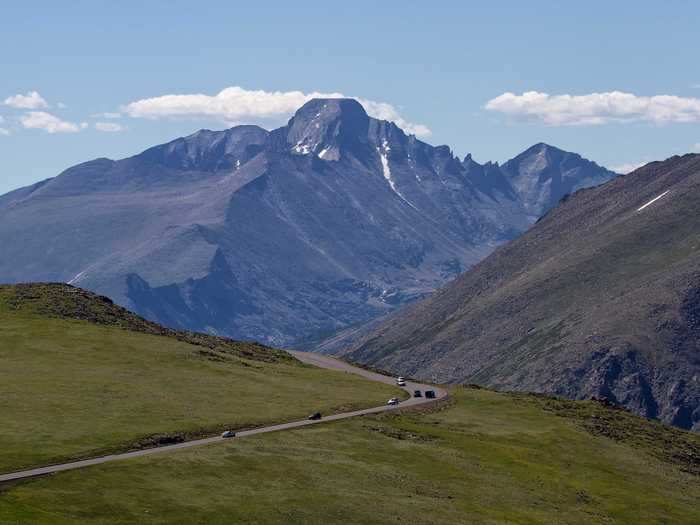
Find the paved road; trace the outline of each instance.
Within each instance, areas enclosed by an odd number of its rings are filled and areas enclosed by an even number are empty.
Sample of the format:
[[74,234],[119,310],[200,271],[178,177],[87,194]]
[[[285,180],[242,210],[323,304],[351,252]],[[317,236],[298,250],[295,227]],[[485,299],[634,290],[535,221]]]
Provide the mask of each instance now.
[[[420,383],[408,382],[404,388],[412,397],[394,406],[384,405],[378,407],[337,414],[326,416],[319,420],[303,420],[236,432],[236,439],[254,435],[297,428],[306,426],[388,411],[435,402],[447,396],[447,392],[443,389]],[[0,474],[0,482],[4,482],[34,477],[64,471],[77,469],[109,462],[145,456],[223,442],[232,440],[218,436],[209,438],[199,439],[160,447],[104,456],[96,458],[37,468],[29,470],[5,474]],[[323,368],[355,374],[374,381],[394,385],[396,379],[356,367],[328,356],[304,352],[291,352],[296,358],[305,363]],[[413,398],[414,390],[435,390],[437,399]]]

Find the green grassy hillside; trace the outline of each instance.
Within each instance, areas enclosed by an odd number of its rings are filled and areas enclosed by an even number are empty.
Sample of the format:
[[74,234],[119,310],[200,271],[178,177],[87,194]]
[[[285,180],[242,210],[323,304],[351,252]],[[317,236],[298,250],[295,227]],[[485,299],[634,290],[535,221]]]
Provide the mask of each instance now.
[[0,522],[4,524],[196,524],[262,523],[469,524],[689,524],[700,523],[700,437],[591,402],[575,402],[454,387],[450,403],[435,411],[375,416],[237,440],[224,444],[110,464],[8,486],[0,495]]
[[314,410],[328,411],[379,405],[397,392],[394,388],[370,382],[351,375],[326,371],[303,365],[285,352],[220,338],[170,331],[139,318],[105,299],[65,285],[0,286],[0,473],[114,451],[155,445],[215,433],[225,428],[241,428],[304,417]]

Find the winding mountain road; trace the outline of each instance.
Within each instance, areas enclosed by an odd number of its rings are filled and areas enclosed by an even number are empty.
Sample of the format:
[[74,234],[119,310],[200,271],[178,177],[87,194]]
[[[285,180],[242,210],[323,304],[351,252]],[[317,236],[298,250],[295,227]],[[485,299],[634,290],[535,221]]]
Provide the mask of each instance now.
[[[408,392],[411,397],[397,405],[384,405],[372,408],[330,415],[323,417],[319,420],[301,420],[247,430],[237,431],[234,440],[260,434],[291,429],[372,414],[391,411],[403,408],[434,403],[446,397],[448,393],[443,389],[425,384],[407,381],[404,390]],[[95,458],[36,468],[12,473],[0,474],[0,483],[24,479],[97,465],[105,463],[207,445],[231,441],[231,439],[214,436],[175,444],[129,452],[109,455]],[[395,385],[395,378],[366,370],[328,356],[304,352],[292,351],[291,354],[302,362],[322,368],[359,375],[369,380]],[[413,397],[414,390],[434,390],[436,395],[436,399],[428,399],[424,397],[417,398]]]

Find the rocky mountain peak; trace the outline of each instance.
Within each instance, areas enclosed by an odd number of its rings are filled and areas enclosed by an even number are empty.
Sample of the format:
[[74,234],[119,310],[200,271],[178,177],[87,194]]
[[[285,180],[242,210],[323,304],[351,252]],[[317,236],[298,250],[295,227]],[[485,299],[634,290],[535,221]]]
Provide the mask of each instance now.
[[555,205],[563,196],[584,187],[595,186],[616,177],[614,172],[607,170],[575,153],[568,152],[540,141],[501,166],[503,173],[520,197],[527,212],[536,218]]
[[[433,146],[401,130],[395,123],[369,117],[359,102],[349,99],[315,99],[301,107],[287,125],[268,132],[256,126],[239,126],[223,131],[202,130],[118,161],[98,160],[75,166],[53,180],[0,197],[0,243],[7,253],[0,260],[0,276],[6,281],[70,281],[97,291],[161,323],[180,328],[206,330],[234,337],[261,339],[273,344],[300,345],[336,330],[368,320],[427,293],[485,257],[494,247],[524,230],[574,185],[598,183],[603,168],[579,172],[565,163],[566,177],[547,172],[548,180],[565,179],[567,184],[541,184],[539,176],[523,178],[536,181],[532,191],[513,182],[509,176],[520,177],[520,168],[507,173],[497,164],[480,164],[469,156],[462,162],[448,146]],[[137,275],[148,284],[142,286],[130,275]],[[584,160],[568,153],[566,159]],[[528,210],[532,198],[537,209]]]
[[313,99],[302,106],[295,114],[289,122],[287,128],[287,145],[291,154],[304,155],[313,154],[324,160],[339,160],[343,152],[353,150],[366,144],[370,118],[360,103],[353,99]]
[[504,165],[517,166],[521,169],[541,169],[548,165],[559,162],[563,158],[569,156],[580,158],[577,154],[570,153],[545,143],[541,142],[530,147],[509,161]]
[[222,131],[200,130],[186,137],[179,138],[166,144],[161,145],[148,149],[136,157],[141,160],[162,165],[169,168],[190,170],[209,171],[239,167],[260,151],[266,142],[269,132],[257,126],[251,125],[241,125]]

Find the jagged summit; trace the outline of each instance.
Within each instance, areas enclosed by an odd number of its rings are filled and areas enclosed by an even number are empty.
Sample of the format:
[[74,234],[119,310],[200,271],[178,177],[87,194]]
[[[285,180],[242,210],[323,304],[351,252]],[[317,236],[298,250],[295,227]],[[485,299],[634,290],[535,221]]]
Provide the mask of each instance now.
[[[449,146],[433,146],[401,130],[395,123],[370,117],[355,99],[315,99],[304,104],[284,126],[269,132],[257,126],[238,126],[222,131],[202,130],[121,160],[100,159],[75,166],[54,179],[0,197],[0,241],[6,257],[0,258],[0,281],[66,281],[97,291],[149,318],[172,327],[202,331],[290,346],[369,320],[429,292],[485,257],[499,243],[519,235],[547,209],[548,199],[526,210],[531,195],[543,190],[556,203],[570,188],[595,183],[608,176],[590,162],[585,181],[576,181],[576,156],[568,154],[569,163],[548,162],[547,178],[538,173],[506,172],[496,164],[457,159]],[[559,166],[567,169],[567,185],[546,182],[560,179]]]
[[313,154],[324,160],[338,160],[343,151],[361,148],[367,144],[367,136],[370,118],[360,103],[353,99],[313,99],[302,106],[290,120],[287,126],[286,145],[293,154],[304,155]]
[[258,126],[250,125],[241,125],[222,131],[200,130],[186,137],[179,138],[168,143],[150,148],[137,156],[137,159],[175,169],[210,171],[239,167],[260,151],[267,141],[269,132]]
[[293,122],[299,123],[304,122],[318,121],[327,123],[338,120],[342,120],[348,123],[353,121],[357,123],[361,126],[366,126],[369,117],[363,106],[356,100],[352,98],[316,98],[307,102],[296,111],[293,117],[289,121],[288,126],[291,127]]
[[549,209],[556,205],[561,197],[583,187],[593,186],[614,178],[616,174],[574,153],[568,152],[540,141],[501,166],[502,171],[516,192],[521,196],[525,209],[534,218],[540,217]]
[[562,153],[566,153],[565,151],[557,147],[544,142],[539,142],[534,144],[525,150],[522,154],[530,154],[537,151],[549,151]]
[[560,163],[564,160],[570,158],[573,160],[581,159],[580,155],[563,150],[557,147],[543,142],[539,142],[531,146],[521,153],[508,161],[503,165],[506,170],[516,170],[519,165],[528,165],[534,163],[540,166],[553,165],[551,164]]

